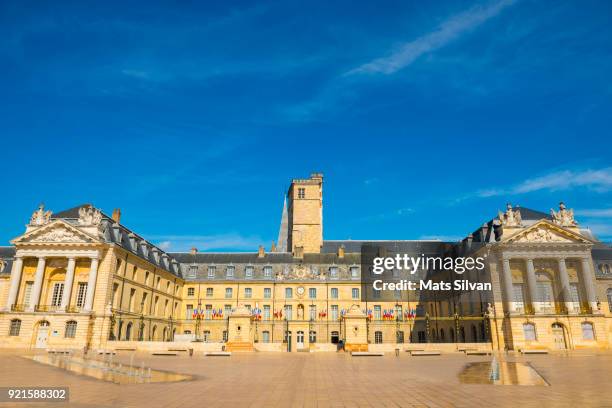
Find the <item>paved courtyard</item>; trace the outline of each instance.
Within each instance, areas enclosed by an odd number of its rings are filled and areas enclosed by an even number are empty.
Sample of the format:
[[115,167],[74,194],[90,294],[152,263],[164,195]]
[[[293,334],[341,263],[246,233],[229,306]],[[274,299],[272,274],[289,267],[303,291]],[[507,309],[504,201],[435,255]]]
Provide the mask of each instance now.
[[[2,352],[0,356],[0,386],[66,386],[70,388],[70,403],[28,403],[0,404],[4,406],[131,407],[368,407],[454,406],[469,407],[510,406],[514,407],[581,406],[612,406],[612,388],[609,383],[612,372],[612,353],[595,353],[566,356],[557,355],[518,357],[508,357],[508,361],[528,361],[549,382],[550,386],[468,385],[459,383],[458,375],[468,362],[489,361],[491,357],[453,355],[422,357],[411,357],[405,353],[400,356],[370,357],[357,357],[336,353],[257,353],[235,354],[230,357],[154,357],[143,354],[136,355],[134,361],[138,366],[143,360],[148,367],[195,375],[195,379],[187,382],[148,384],[118,385],[73,374],[23,358],[12,353]],[[127,352],[116,359],[127,363],[131,357]]]

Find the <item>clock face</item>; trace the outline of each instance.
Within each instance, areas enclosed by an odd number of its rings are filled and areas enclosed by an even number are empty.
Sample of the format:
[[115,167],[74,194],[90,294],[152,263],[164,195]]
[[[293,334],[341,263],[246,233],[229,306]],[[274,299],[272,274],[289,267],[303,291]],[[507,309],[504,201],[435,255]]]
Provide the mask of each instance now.
[[297,290],[297,294],[301,296],[302,295],[303,295],[305,291],[304,287],[300,286],[295,290]]

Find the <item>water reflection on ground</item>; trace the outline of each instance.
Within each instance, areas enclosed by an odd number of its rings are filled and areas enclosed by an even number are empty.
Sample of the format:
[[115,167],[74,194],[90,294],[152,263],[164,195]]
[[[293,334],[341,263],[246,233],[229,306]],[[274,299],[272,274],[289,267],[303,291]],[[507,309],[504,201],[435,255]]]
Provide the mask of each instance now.
[[43,355],[23,356],[39,363],[53,366],[73,373],[83,375],[105,381],[121,384],[135,384],[148,383],[173,382],[191,380],[193,377],[189,375],[151,369],[143,366],[127,365],[114,362],[109,359],[86,359],[79,357],[71,356]]
[[490,362],[477,362],[467,364],[463,370],[459,375],[460,382],[466,384],[483,384],[506,385],[520,385],[549,386],[548,382],[528,363],[500,361],[494,360]]

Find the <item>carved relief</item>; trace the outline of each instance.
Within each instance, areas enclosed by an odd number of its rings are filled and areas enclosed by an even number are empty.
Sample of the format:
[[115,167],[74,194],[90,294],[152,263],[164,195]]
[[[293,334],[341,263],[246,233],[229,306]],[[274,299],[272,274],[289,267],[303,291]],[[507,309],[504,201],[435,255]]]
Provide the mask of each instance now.
[[510,227],[517,227],[522,226],[522,220],[521,215],[519,210],[513,210],[512,205],[508,202],[505,214],[500,211],[498,212],[498,216],[500,221],[502,225]]
[[102,215],[100,211],[92,206],[84,206],[79,209],[79,217],[78,221],[79,225],[99,225],[102,219]]
[[31,217],[29,225],[34,226],[41,226],[49,223],[52,212],[49,210],[45,211],[44,204],[40,204],[37,210],[34,211]]
[[49,231],[45,232],[38,235],[29,240],[31,242],[83,242],[83,239],[73,232],[68,230],[64,227],[59,227]]
[[559,212],[555,212],[552,208],[551,210],[551,215],[555,224],[562,226],[577,226],[577,223],[574,218],[574,214],[573,209],[566,209],[565,203],[560,202],[559,207]]
[[67,266],[67,261],[64,257],[64,259],[60,258],[53,258],[49,260],[48,265],[51,268],[66,268]]
[[534,229],[527,232],[513,241],[518,243],[541,242],[546,242],[544,243],[553,242],[572,242],[570,239],[554,234],[550,231],[541,227],[539,227]]

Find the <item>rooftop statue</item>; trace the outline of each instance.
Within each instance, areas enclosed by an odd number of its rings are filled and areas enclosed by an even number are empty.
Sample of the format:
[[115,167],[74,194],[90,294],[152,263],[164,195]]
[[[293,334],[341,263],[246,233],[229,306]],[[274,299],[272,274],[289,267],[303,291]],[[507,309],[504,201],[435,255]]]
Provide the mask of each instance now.
[[562,226],[577,226],[577,223],[574,218],[574,214],[573,209],[567,209],[564,203],[560,201],[559,207],[559,211],[555,212],[554,209],[551,209],[551,215],[555,224]]
[[41,203],[38,208],[38,209],[34,211],[31,217],[30,225],[35,226],[40,226],[49,223],[52,212],[49,210],[45,211],[44,204]]
[[78,223],[81,225],[99,225],[102,219],[102,215],[100,211],[92,206],[84,206],[79,209],[79,216]]
[[522,219],[519,209],[513,210],[512,205],[508,202],[507,207],[505,214],[500,211],[499,210],[498,215],[499,219],[503,226],[514,227],[522,226]]

